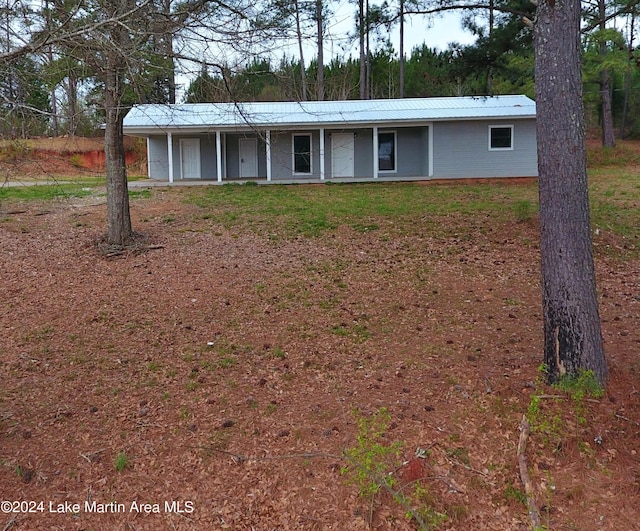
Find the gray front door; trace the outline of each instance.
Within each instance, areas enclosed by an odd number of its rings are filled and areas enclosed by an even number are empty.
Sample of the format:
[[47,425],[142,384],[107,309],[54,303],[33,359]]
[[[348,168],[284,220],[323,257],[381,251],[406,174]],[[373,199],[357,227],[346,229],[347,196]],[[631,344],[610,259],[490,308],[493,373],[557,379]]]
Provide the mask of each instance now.
[[257,139],[239,139],[240,173],[240,178],[252,178],[258,176],[257,145]]

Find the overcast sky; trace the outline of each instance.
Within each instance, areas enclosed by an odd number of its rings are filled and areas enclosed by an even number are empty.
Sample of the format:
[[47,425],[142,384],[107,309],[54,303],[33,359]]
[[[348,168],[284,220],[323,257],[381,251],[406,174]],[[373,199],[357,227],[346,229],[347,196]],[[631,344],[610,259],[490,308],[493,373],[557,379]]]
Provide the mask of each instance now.
[[[471,44],[475,39],[469,32],[462,29],[460,13],[449,12],[442,16],[435,18],[415,15],[405,19],[405,54],[409,56],[413,48],[424,43],[431,48],[436,48],[441,51],[447,49],[450,43]],[[357,58],[359,54],[358,41],[354,36],[355,30],[355,5],[348,0],[342,0],[329,20],[324,43],[325,63],[329,63],[335,57],[352,57]],[[232,64],[237,60],[239,65],[249,64],[252,59],[265,53],[276,66],[284,54],[288,57],[299,57],[298,46],[293,38],[288,44],[272,42],[268,48],[259,45],[260,49],[248,50],[242,57],[232,50],[210,48],[209,53],[221,63]],[[195,64],[183,64],[187,71],[178,73],[177,79],[179,86],[180,98],[201,67]],[[305,49],[305,63],[307,64],[316,57],[315,40],[311,34]],[[391,39],[395,52],[399,52],[399,30],[396,24],[392,31]],[[372,51],[379,47],[373,42],[371,42]]]
[[[415,15],[405,19],[405,52],[408,56],[413,48],[424,43],[431,48],[436,48],[442,51],[448,47],[449,43],[455,42],[466,44],[474,42],[474,38],[469,32],[462,30],[460,14],[451,11],[440,17],[435,18]],[[358,43],[352,39],[350,45],[348,35],[355,32],[354,22],[355,8],[351,2],[343,2],[336,10],[328,25],[328,36],[326,40],[326,54],[331,57],[350,51],[357,56]],[[396,24],[392,32],[392,41],[395,51],[399,52],[399,29]]]

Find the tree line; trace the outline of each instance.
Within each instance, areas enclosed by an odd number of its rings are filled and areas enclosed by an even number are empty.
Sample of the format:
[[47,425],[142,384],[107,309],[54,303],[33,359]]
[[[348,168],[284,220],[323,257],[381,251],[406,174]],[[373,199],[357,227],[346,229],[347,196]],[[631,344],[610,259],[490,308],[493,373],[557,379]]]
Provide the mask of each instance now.
[[[256,7],[216,5],[206,1],[181,3],[170,0],[148,0],[144,2],[120,2],[138,16],[146,14],[153,23],[143,30],[128,31],[142,45],[117,52],[124,64],[122,106],[145,103],[240,101],[294,101],[508,94],[534,95],[534,60],[533,33],[526,21],[535,17],[530,0],[493,0],[488,8],[462,9],[462,26],[476,38],[472,45],[451,44],[443,51],[423,43],[405,54],[402,31],[399,51],[391,44],[390,31],[408,16],[438,9],[438,5],[402,0],[397,6],[385,1],[382,5],[354,4],[353,31],[344,38],[358,46],[359,54],[335,55],[325,62],[326,19],[332,17],[332,3],[325,1],[284,3],[280,0],[268,0]],[[105,119],[105,83],[101,73],[103,56],[85,36],[70,43],[59,39],[0,63],[0,135],[5,138],[69,135],[92,135]],[[637,44],[637,4],[582,3],[582,69],[587,126],[591,131],[601,127],[604,145],[613,145],[615,138],[640,138],[640,48]],[[107,2],[45,2],[40,12],[7,2],[0,40],[7,56],[22,42],[15,36],[38,22],[52,31],[62,23],[79,28],[108,15]],[[227,44],[232,53],[223,58],[199,53],[212,39],[219,48]],[[272,50],[278,43],[297,42],[297,54],[274,57]],[[213,24],[213,17],[225,10],[226,23]],[[614,26],[606,19],[612,12],[620,13]],[[310,61],[304,54],[316,50]]]

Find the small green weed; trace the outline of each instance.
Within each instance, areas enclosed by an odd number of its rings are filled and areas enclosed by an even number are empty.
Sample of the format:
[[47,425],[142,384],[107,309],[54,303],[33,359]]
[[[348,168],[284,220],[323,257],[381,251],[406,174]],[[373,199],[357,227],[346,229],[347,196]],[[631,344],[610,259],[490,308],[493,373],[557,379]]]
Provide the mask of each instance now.
[[406,519],[414,519],[418,522],[420,530],[430,530],[435,528],[447,521],[447,514],[436,511],[433,507],[434,501],[433,497],[427,485],[423,485],[419,480],[413,486],[413,492],[407,495],[400,493],[396,494],[402,497],[402,501],[409,504],[414,508],[406,512]]
[[358,411],[353,412],[358,424],[357,445],[352,448],[345,450],[345,458],[349,464],[342,468],[341,473],[349,475],[350,481],[357,485],[361,496],[370,497],[378,493],[383,485],[393,489],[396,479],[389,473],[396,468],[395,460],[399,458],[401,443],[388,443],[385,439],[391,416],[386,408],[382,408],[369,417],[364,416]]
[[509,483],[505,489],[504,496],[507,501],[514,501],[522,504],[527,507],[527,501],[526,494],[522,490],[517,488],[513,484]]
[[578,377],[574,376],[564,375],[554,385],[554,387],[569,394],[575,400],[581,400],[586,396],[597,398],[602,398],[605,392],[598,382],[594,372],[590,370],[579,372]]
[[564,429],[564,420],[558,415],[551,415],[546,411],[542,405],[542,395],[536,392],[531,397],[526,416],[530,424],[531,431],[542,435],[545,442],[555,447],[559,446],[562,441]]
[[271,403],[267,404],[264,411],[265,415],[271,415],[276,412],[278,408],[277,404],[270,402]]
[[119,452],[114,461],[114,467],[116,471],[121,472],[125,470],[128,466],[129,465],[129,461],[127,455],[123,452]]
[[515,215],[516,221],[521,223],[529,221],[532,219],[534,212],[534,208],[531,202],[527,200],[520,200],[515,202],[513,206],[513,210]]
[[224,369],[229,368],[235,366],[238,362],[236,357],[230,356],[225,356],[220,358],[218,363],[219,363],[220,368]]
[[84,167],[84,160],[81,154],[74,154],[69,157],[69,161],[73,166],[77,168],[81,168]]
[[[560,395],[546,395],[542,388],[542,382],[540,378],[536,385],[536,391],[531,397],[526,416],[529,421],[532,432],[543,435],[543,443],[548,443],[557,448],[561,448],[563,441],[567,435],[567,421],[557,411],[553,404],[566,398]],[[572,403],[576,430],[587,423],[587,414],[585,402],[586,397],[601,398],[604,392],[597,380],[593,371],[582,371],[576,376],[565,375],[554,384],[552,388],[567,394]],[[541,374],[546,373],[546,369],[543,365],[540,369]],[[553,401],[545,406],[544,401]],[[561,412],[568,409],[562,408]]]
[[399,460],[402,443],[387,441],[387,433],[391,420],[391,416],[386,408],[381,408],[369,416],[364,416],[357,409],[353,412],[358,424],[357,442],[355,446],[344,451],[344,457],[347,463],[341,470],[341,474],[348,476],[348,482],[357,486],[362,497],[370,498],[372,503],[375,496],[382,490],[390,494],[393,500],[404,508],[407,519],[414,519],[421,531],[431,530],[447,520],[447,515],[436,511],[433,507],[434,501],[427,486],[418,481],[401,484],[395,473],[399,466]]
[[573,402],[575,410],[575,416],[577,424],[584,425],[587,421],[586,416],[585,397],[600,398],[604,395],[604,391],[598,382],[594,372],[591,370],[586,371],[581,371],[577,376],[563,375],[554,385],[555,388],[568,394]]

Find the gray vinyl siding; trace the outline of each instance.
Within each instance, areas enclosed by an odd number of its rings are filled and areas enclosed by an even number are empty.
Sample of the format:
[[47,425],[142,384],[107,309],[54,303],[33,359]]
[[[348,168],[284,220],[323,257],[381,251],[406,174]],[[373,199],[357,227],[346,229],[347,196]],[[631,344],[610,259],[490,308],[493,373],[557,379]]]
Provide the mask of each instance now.
[[203,135],[204,136],[197,135],[200,140],[201,174],[201,179],[206,180],[213,180],[217,179],[216,141],[215,136]]
[[240,158],[239,151],[240,139],[257,139],[257,177],[262,178],[266,178],[266,146],[264,138],[253,134],[227,134],[222,136],[226,139],[222,142],[225,146],[223,153],[223,161],[226,156],[227,166],[226,178],[232,179],[236,179],[240,177]]
[[356,136],[354,143],[354,178],[371,178],[373,174],[373,130],[370,129],[355,130]]
[[[511,119],[505,120],[476,120],[433,123],[433,154],[429,149],[429,126],[403,127],[399,126],[379,127],[378,133],[394,131],[396,135],[396,171],[380,171],[379,177],[398,178],[457,178],[537,176],[537,164],[535,119]],[[320,180],[320,129],[315,130],[271,131],[271,175],[273,180]],[[373,127],[349,129],[325,129],[325,179],[331,179],[331,135],[335,133],[354,133],[354,179],[370,179],[373,175]],[[239,178],[239,138],[257,138],[258,178],[266,178],[266,145],[263,137],[254,133],[222,133],[222,180]],[[180,138],[200,138],[201,176],[202,180],[217,180],[216,134],[198,134],[174,134],[172,138],[173,174],[175,180],[181,180]],[[148,163],[150,177],[168,181],[169,175],[166,135],[151,135],[149,139]],[[312,174],[293,174],[292,138],[293,134],[311,134]],[[489,150],[489,125],[502,126],[513,126],[513,150]],[[433,159],[433,175],[429,176],[430,157]]]
[[169,169],[167,145],[167,138],[165,135],[149,136],[148,147],[148,163],[149,167],[148,172],[151,178],[159,180],[169,180]]
[[[271,132],[271,153],[272,175],[272,180],[285,179],[320,179],[319,133],[317,130],[311,131],[297,131],[275,132]],[[294,174],[293,167],[292,138],[294,134],[311,134],[311,174]],[[324,170],[327,171],[326,165]]]
[[[537,157],[535,120],[522,120],[513,119],[507,120],[444,122],[434,123],[434,173],[433,178],[515,177],[537,176]],[[507,126],[513,124],[513,150],[489,151],[489,125]]]
[[[202,180],[214,180],[218,178],[217,172],[216,155],[216,140],[215,136],[205,135],[173,135],[171,149],[173,157],[173,177],[175,180],[182,179],[182,171],[180,167],[180,138],[200,138],[200,175]],[[169,157],[167,153],[167,136],[154,136],[149,138],[149,161],[150,175],[155,179],[169,180]]]
[[401,177],[415,177],[428,175],[428,128],[424,127],[414,127],[416,128],[379,129],[379,133],[390,131],[396,131],[396,172],[380,172],[381,176],[387,175]]

